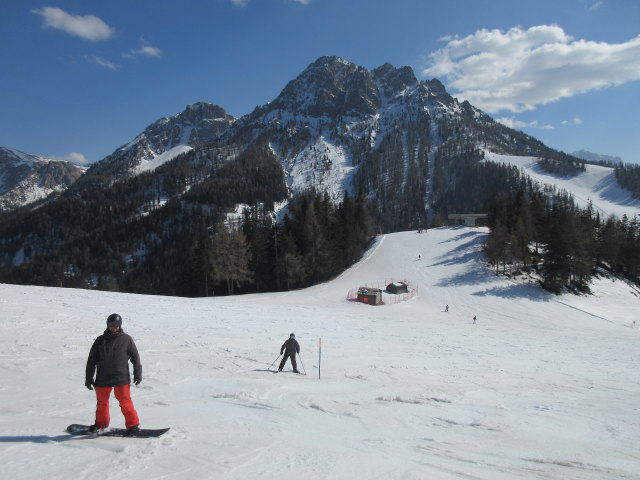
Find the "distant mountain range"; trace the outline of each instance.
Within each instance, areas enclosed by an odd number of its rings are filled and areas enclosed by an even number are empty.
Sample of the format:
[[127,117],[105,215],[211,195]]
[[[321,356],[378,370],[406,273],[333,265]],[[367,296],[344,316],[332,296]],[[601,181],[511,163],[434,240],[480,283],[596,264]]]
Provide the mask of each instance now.
[[593,153],[586,150],[579,150],[571,153],[572,155],[578,158],[580,158],[589,162],[598,163],[602,163],[621,164],[622,160],[620,157]]
[[13,209],[44,198],[52,193],[64,191],[80,177],[86,169],[70,162],[51,159],[7,148],[0,147],[0,211]]
[[310,191],[319,192],[336,205],[347,194],[365,199],[376,231],[385,232],[417,228],[453,212],[480,211],[495,192],[510,187],[504,182],[519,182],[520,172],[504,167],[483,168],[486,153],[540,157],[543,169],[555,169],[566,175],[584,169],[584,160],[550,148],[535,138],[502,125],[472,105],[453,98],[438,80],[419,81],[411,68],[385,64],[371,71],[338,57],[321,57],[288,83],[276,99],[237,119],[227,114],[222,107],[206,103],[191,104],[182,113],[156,121],[131,141],[91,167],[63,193],[36,204],[39,208],[8,217],[0,226],[0,265],[14,266],[19,277],[31,283],[36,278],[54,278],[59,270],[93,284],[108,275],[126,278],[130,283],[141,272],[166,283],[162,291],[170,293],[186,254],[219,220],[242,205],[257,206],[272,215],[294,196]]

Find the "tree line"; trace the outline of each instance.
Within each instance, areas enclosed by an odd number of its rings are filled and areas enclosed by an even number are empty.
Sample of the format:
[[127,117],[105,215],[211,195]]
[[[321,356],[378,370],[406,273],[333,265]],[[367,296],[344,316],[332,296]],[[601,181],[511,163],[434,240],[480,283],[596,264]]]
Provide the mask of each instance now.
[[282,223],[275,222],[264,205],[255,205],[243,211],[243,219],[234,225],[221,221],[212,228],[205,231],[193,242],[180,275],[178,294],[186,296],[204,296],[287,290],[306,287],[332,278],[357,261],[371,240],[372,226],[365,199],[352,197],[346,194],[340,204],[334,205],[327,194],[311,190],[294,196],[290,202]]
[[489,220],[490,232],[485,248],[486,258],[496,269],[496,273],[516,270],[527,271],[535,270],[539,273],[542,286],[555,293],[559,293],[565,288],[578,292],[589,292],[589,285],[598,267],[626,277],[636,283],[640,281],[640,223],[638,218],[629,219],[625,215],[620,219],[613,217],[602,219],[590,204],[587,208],[578,208],[569,196],[559,193],[547,197],[541,192],[520,190],[510,192],[502,192],[492,199],[489,209]]

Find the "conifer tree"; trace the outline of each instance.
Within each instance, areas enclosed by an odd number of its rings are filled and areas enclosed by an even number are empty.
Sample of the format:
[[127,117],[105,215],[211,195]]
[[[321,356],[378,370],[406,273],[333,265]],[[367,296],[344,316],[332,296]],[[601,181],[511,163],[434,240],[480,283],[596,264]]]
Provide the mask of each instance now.
[[240,287],[245,283],[251,282],[252,278],[248,266],[250,257],[245,235],[242,231],[230,229],[223,224],[219,222],[213,237],[213,243],[211,253],[211,259],[212,277],[217,282],[225,282],[228,295],[233,295],[236,287]]

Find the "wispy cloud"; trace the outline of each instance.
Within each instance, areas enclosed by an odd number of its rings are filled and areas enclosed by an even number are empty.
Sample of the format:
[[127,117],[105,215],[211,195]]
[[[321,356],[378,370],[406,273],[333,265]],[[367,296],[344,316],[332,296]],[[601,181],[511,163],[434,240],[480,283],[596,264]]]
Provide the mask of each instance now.
[[595,11],[599,9],[600,7],[604,5],[604,2],[602,1],[596,1],[594,4],[589,7],[590,12],[591,11]]
[[89,163],[89,162],[83,154],[76,152],[72,152],[67,155],[60,157],[52,157],[57,160],[58,160],[71,162],[78,165],[85,165]]
[[93,41],[105,40],[113,36],[114,30],[110,27],[101,19],[93,15],[80,16],[68,13],[59,8],[53,7],[44,7],[40,9],[31,10],[31,13],[39,15],[44,19],[43,27],[53,28],[82,38],[86,40]]
[[95,56],[91,56],[87,57],[89,60],[97,65],[110,69],[115,70],[117,70],[119,67],[115,64],[107,60],[103,59],[100,57],[93,55]]
[[501,123],[506,126],[510,128],[518,129],[527,128],[531,128],[547,130],[556,128],[552,125],[546,124],[542,124],[537,121],[526,122],[516,119],[512,117],[504,117],[502,118],[496,118],[496,121]]
[[133,59],[137,58],[139,56],[146,56],[158,58],[161,57],[164,52],[160,49],[149,44],[144,37],[139,37],[142,45],[139,49],[133,49],[126,53],[122,55],[124,58]]
[[583,123],[582,119],[578,117],[576,117],[571,120],[565,120],[561,121],[561,124],[564,125],[582,125]]
[[516,112],[535,109],[537,105],[545,104],[575,95],[640,79],[640,36],[620,44],[574,40],[557,25],[540,25],[525,30],[517,26],[506,32],[482,29],[464,38],[448,37],[441,40],[448,42],[445,47],[429,55],[429,66],[423,70],[422,75],[440,77],[451,89],[459,91],[455,95],[490,113],[506,110]]
[[[249,0],[231,0],[232,3],[237,6],[241,7],[245,7],[249,4]],[[304,5],[306,5],[310,4],[311,0],[287,0],[287,1]]]

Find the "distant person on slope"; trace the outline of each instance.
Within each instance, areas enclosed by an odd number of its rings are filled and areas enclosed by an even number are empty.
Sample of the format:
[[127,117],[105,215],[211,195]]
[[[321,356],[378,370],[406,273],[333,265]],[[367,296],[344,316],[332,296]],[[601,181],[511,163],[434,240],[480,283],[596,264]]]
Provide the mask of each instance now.
[[[132,338],[121,329],[122,319],[119,314],[110,314],[107,320],[107,328],[102,335],[95,340],[90,350],[86,366],[86,377],[85,386],[90,390],[96,389],[97,404],[95,421],[90,430],[95,432],[108,427],[110,422],[109,399],[112,389],[114,391],[124,417],[128,434],[135,435],[139,428],[139,419],[130,395],[130,386],[131,380],[128,362],[132,362],[134,375],[134,382],[137,386],[142,381],[142,368],[137,348]],[[94,375],[97,366],[97,374],[94,382]]]
[[283,368],[288,358],[291,358],[291,363],[293,367],[293,373],[299,373],[297,369],[296,356],[300,352],[300,348],[299,344],[295,339],[295,334],[291,332],[289,339],[285,341],[281,347],[280,354],[284,354],[283,358],[279,366],[278,371],[282,371]]

